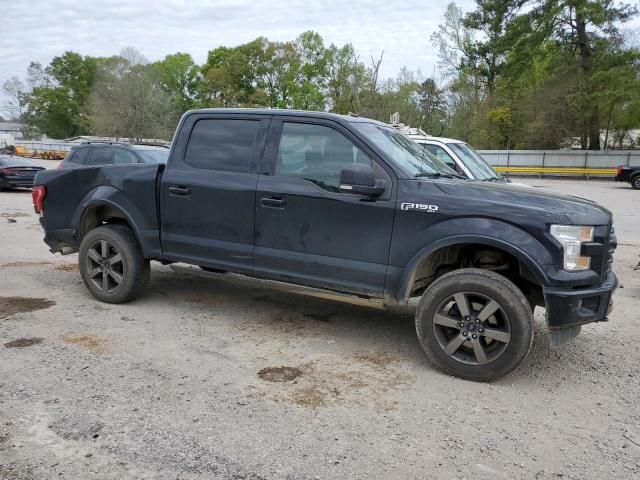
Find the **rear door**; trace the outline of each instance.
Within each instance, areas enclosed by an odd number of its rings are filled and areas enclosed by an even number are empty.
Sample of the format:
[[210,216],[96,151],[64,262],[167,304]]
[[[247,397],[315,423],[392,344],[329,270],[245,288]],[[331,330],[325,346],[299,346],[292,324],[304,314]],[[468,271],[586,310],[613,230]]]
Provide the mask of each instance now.
[[[383,295],[394,214],[395,176],[362,142],[343,126],[329,121],[294,118],[282,121],[274,118],[271,126],[266,154],[258,184],[256,204],[256,274],[307,285],[377,296]],[[340,192],[340,172],[346,166],[354,163],[363,163],[371,165],[377,177],[386,184],[386,192],[375,200],[361,195]]]
[[160,192],[163,254],[165,258],[205,266],[244,272],[251,272],[253,268],[255,199],[258,166],[264,146],[270,117],[256,115],[204,114],[189,116],[183,123],[168,165],[162,178]]

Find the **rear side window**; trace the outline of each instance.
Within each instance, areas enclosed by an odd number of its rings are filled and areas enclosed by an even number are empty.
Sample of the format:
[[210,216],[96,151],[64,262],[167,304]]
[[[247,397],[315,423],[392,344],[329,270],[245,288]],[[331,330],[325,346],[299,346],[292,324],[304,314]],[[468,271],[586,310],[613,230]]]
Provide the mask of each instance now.
[[256,138],[260,125],[260,120],[207,119],[198,120],[191,133],[185,155],[185,163],[196,168],[239,173],[248,173],[250,168],[251,160],[254,154]]
[[98,165],[105,165],[113,163],[113,159],[114,149],[110,147],[93,147],[90,157],[87,163],[88,164],[93,166]]
[[138,163],[138,159],[134,153],[128,150],[120,148],[116,148],[114,164],[131,164]]

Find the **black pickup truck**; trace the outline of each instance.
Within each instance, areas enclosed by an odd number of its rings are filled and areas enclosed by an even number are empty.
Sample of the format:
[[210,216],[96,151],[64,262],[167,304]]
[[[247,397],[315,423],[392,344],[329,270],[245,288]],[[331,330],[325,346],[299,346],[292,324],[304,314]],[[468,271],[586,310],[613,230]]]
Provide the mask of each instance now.
[[630,183],[633,189],[640,190],[640,166],[617,166],[617,174],[614,181],[625,182]]
[[165,263],[180,262],[202,267],[203,275],[259,278],[324,297],[370,303],[379,306],[405,304],[412,298],[421,297],[416,314],[417,335],[429,359],[443,371],[471,380],[491,380],[516,368],[528,354],[533,339],[535,306],[544,306],[552,343],[558,345],[578,334],[582,324],[606,320],[617,281],[611,268],[615,239],[610,212],[591,201],[505,184],[465,180],[389,125],[368,119],[327,113],[278,110],[211,109],[186,112],[179,123],[167,165],[119,165],[39,173],[33,195],[51,252],[78,253],[82,279],[93,296],[104,302],[121,303],[140,296],[148,282],[151,259]]

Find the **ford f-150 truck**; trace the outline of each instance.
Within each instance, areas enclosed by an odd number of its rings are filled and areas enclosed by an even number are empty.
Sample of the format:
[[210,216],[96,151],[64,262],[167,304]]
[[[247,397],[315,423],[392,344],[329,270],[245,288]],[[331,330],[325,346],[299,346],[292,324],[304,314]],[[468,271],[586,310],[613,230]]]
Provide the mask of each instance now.
[[616,243],[610,212],[591,201],[506,184],[464,180],[435,157],[424,155],[422,148],[387,124],[353,116],[283,110],[207,109],[186,112],[178,125],[167,165],[132,164],[45,172],[38,174],[32,196],[51,252],[78,253],[81,276],[91,295],[104,302],[119,303],[134,299],[144,291],[150,276],[150,261],[179,262],[201,267],[204,275],[257,278],[329,298],[366,302],[379,306],[405,304],[412,298],[420,297],[416,315],[417,336],[429,360],[445,372],[467,379],[485,381],[500,377],[517,367],[529,353],[534,333],[533,309],[538,306],[546,307],[546,321],[554,346],[578,335],[582,324],[606,320],[617,281],[612,269],[612,256]]

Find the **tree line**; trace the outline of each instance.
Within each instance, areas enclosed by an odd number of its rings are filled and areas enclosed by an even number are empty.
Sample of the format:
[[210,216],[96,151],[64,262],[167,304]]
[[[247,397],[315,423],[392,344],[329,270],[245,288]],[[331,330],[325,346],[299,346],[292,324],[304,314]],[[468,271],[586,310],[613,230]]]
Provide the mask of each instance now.
[[633,37],[623,27],[637,12],[634,8],[608,0],[477,0],[476,9],[466,14],[453,2],[447,6],[442,24],[429,40],[438,52],[438,70],[430,76],[404,68],[393,78],[384,79],[379,75],[385,52],[376,58],[362,59],[351,44],[327,46],[320,34],[308,30],[292,41],[279,42],[260,37],[242,45],[212,49],[203,65],[197,65],[189,53],[176,53],[151,63],[132,47],[113,57],[93,57],[70,51],[54,58],[47,66],[31,62],[24,82],[13,76],[2,88],[9,99],[4,110],[13,119],[25,124],[25,135],[35,128],[55,139],[87,134],[135,138],[171,138],[180,115],[188,109],[203,107],[259,107],[319,110],[356,114],[386,121],[393,112],[399,112],[401,121],[433,135],[460,138],[480,148],[559,148],[573,141],[587,149],[620,146],[630,130],[640,127],[640,54]]

